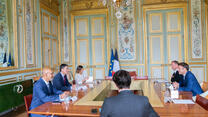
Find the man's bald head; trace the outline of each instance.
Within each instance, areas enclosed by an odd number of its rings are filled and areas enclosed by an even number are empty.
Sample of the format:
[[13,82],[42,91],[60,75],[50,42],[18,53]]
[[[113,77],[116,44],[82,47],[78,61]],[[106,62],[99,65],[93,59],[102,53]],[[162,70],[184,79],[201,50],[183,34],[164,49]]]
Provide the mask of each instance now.
[[51,69],[47,67],[46,67],[42,69],[42,76],[43,74],[42,78],[47,81],[51,81],[53,77],[53,73]]
[[46,67],[42,69],[42,73],[44,74],[48,72],[51,72],[52,70],[50,68]]

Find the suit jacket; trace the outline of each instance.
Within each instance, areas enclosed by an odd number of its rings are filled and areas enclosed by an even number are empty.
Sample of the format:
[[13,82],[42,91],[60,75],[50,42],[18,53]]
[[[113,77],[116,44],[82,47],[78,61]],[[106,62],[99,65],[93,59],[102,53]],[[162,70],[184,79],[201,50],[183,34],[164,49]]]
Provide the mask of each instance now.
[[149,102],[147,97],[143,96],[141,96],[133,94],[133,92],[129,90],[125,90],[127,91],[122,91],[116,96],[110,97],[105,99],[103,104],[102,107],[101,113],[101,117],[159,117],[158,115],[153,109],[150,103]]
[[178,71],[176,71],[176,72],[172,74],[171,81],[172,82],[176,82],[179,83],[182,79],[183,81],[183,75],[180,75]]
[[58,90],[67,91],[71,90],[71,86],[72,86],[68,81],[66,78],[66,85],[64,85],[64,81],[62,76],[60,72],[56,74],[53,80],[53,86]]
[[185,76],[185,78],[181,84],[184,86],[179,86],[179,91],[187,91],[192,92],[193,96],[197,96],[195,95],[203,93],[203,91],[201,87],[193,73],[190,71],[188,71]]
[[60,91],[56,90],[52,85],[52,89],[50,89],[52,91],[49,91],[49,89],[43,79],[41,78],[34,84],[33,91],[33,95],[31,104],[30,109],[31,110],[47,102],[58,101],[60,101],[59,96],[60,93],[61,95],[62,91]]

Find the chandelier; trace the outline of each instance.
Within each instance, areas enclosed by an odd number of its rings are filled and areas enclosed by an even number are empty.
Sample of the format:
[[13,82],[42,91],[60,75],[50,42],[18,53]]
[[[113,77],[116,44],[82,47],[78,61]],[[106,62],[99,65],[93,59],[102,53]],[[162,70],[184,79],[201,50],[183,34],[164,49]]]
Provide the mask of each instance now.
[[112,6],[116,12],[115,15],[117,19],[120,19],[122,16],[122,10],[120,10],[128,6],[132,5],[135,0],[99,0],[99,3],[102,3],[103,6],[107,6],[108,7]]

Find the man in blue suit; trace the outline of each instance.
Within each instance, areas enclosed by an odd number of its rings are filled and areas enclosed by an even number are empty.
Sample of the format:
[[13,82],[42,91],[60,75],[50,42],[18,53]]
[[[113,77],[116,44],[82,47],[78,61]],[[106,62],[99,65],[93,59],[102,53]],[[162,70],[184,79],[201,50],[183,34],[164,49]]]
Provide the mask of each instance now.
[[198,94],[204,93],[203,92],[203,91],[196,78],[192,72],[190,71],[189,70],[189,65],[187,63],[181,62],[183,63],[179,63],[179,73],[183,75],[184,76],[182,81],[181,79],[181,82],[177,83],[175,83],[177,82],[173,83],[174,88],[178,88],[179,91],[187,91],[192,92],[192,95],[195,96]]
[[[42,72],[42,76],[43,75],[34,85],[33,90],[33,95],[31,105],[29,110],[31,110],[47,102],[57,101],[61,101],[59,100],[63,99],[69,95],[69,92],[64,92],[56,90],[53,86],[51,82],[51,81],[53,77],[53,73],[51,69],[49,68],[44,68]],[[34,117],[45,117],[44,115],[40,115],[32,114],[29,116]]]
[[57,90],[66,91],[70,91],[72,87],[72,86],[69,82],[67,78],[67,75],[69,71],[68,66],[67,64],[61,64],[60,67],[60,72],[56,74],[53,80],[53,84],[54,86]]

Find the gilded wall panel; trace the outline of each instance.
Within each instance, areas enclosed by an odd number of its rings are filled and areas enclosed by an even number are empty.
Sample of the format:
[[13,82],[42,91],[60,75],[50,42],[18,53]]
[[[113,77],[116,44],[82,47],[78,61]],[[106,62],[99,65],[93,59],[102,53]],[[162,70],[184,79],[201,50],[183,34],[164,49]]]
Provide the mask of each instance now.
[[143,4],[147,5],[148,4],[157,4],[168,3],[181,2],[187,2],[187,0],[144,0],[143,3]]
[[59,12],[59,0],[40,0],[40,3],[46,6],[52,10],[57,13]]

